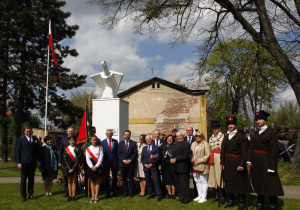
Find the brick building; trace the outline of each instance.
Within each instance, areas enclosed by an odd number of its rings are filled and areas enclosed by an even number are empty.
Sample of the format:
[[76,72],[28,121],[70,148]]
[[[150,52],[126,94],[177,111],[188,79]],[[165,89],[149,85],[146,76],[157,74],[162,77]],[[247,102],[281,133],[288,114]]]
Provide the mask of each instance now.
[[132,136],[138,136],[141,134],[151,134],[156,128],[165,134],[169,134],[173,128],[178,127],[180,131],[185,131],[185,129],[188,125],[192,125],[196,129],[200,129],[207,133],[206,110],[206,97],[205,93],[208,91],[208,87],[188,88],[182,85],[174,83],[155,77],[151,79],[134,86],[125,91],[118,94],[118,97],[129,102],[129,128],[132,132]]

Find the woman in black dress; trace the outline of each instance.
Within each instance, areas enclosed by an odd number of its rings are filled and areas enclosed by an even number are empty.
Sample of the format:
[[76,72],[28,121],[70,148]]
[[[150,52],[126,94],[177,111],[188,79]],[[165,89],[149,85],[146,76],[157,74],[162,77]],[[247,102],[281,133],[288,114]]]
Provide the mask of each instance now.
[[168,194],[167,198],[171,199],[170,198],[174,199],[176,198],[175,193],[175,176],[173,170],[173,165],[170,161],[171,157],[172,157],[173,149],[174,138],[171,134],[166,136],[166,145],[161,149],[162,155],[161,154],[162,159],[161,164],[162,170],[163,184],[166,185],[167,191],[168,189]]
[[94,203],[98,202],[98,196],[100,185],[100,167],[102,163],[103,159],[103,149],[100,144],[96,136],[92,137],[91,138],[91,144],[86,150],[86,161],[88,166],[88,170],[87,171],[89,179],[91,179],[91,187],[92,197],[90,201],[90,203]]
[[64,169],[63,173],[65,177],[66,175],[68,179],[68,184],[69,198],[67,199],[68,203],[69,201],[73,201],[73,202],[77,201],[75,197],[76,189],[76,180],[78,176],[80,168],[79,167],[79,163],[83,162],[82,161],[82,153],[80,148],[76,146],[76,142],[75,137],[71,136],[69,137],[68,138],[69,142],[69,146],[65,148],[64,157],[64,162],[63,160],[64,165]]
[[51,191],[52,185],[52,180],[53,180],[57,178],[57,172],[58,168],[57,163],[57,151],[56,147],[52,145],[52,141],[50,137],[45,135],[44,140],[45,146],[42,147],[41,152],[41,158],[42,178],[43,182],[44,180],[45,196],[50,196],[52,195]]

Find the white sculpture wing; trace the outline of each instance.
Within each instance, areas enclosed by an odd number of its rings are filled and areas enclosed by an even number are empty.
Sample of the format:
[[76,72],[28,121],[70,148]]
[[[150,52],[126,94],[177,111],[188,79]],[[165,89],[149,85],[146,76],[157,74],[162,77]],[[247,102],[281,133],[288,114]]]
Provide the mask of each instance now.
[[97,83],[95,84],[99,85],[102,90],[106,89],[105,88],[105,84],[103,80],[102,75],[101,74],[103,73],[97,73],[99,74],[95,74],[91,76],[90,77]]
[[116,94],[118,90],[123,76],[123,73],[112,71],[110,69],[110,72],[114,74],[115,82],[117,83],[115,83],[117,86],[115,92],[116,90]]

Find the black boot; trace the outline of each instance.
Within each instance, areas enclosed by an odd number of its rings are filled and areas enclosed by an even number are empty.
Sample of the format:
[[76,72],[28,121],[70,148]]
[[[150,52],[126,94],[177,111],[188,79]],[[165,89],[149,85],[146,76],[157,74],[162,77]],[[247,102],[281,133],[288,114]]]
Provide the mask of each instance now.
[[231,207],[235,206],[234,205],[234,200],[228,200],[228,204],[223,208],[225,209]]
[[215,198],[211,201],[213,202],[217,202],[219,199],[219,189],[215,189]]
[[229,196],[228,203],[224,208],[227,208],[235,206],[234,205],[234,193],[228,193]]
[[223,204],[221,205],[225,204],[226,198],[226,193],[223,187],[221,190],[221,195],[220,204]]
[[260,203],[257,203],[256,210],[264,210],[264,206]]
[[277,210],[277,197],[275,196],[270,196],[270,209],[273,210]]
[[263,195],[258,195],[257,197],[257,201],[256,210],[264,210],[264,206],[265,196]]
[[240,201],[238,206],[238,210],[244,210],[246,206],[245,207],[245,202],[246,198],[245,194],[239,194],[239,199]]

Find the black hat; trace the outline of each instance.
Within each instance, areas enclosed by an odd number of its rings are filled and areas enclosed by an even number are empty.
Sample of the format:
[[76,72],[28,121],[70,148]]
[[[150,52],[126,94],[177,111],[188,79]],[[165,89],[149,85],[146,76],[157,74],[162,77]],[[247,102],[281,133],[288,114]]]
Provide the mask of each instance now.
[[237,125],[237,118],[235,116],[231,116],[227,118],[227,123],[226,121],[227,125],[227,126],[231,124]]
[[269,114],[263,110],[260,110],[262,111],[256,112],[255,116],[256,114],[255,118],[256,122],[258,119],[263,119],[263,120],[267,121],[267,117],[271,115]]
[[220,124],[219,121],[211,121],[211,128],[214,129],[220,128]]

